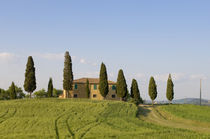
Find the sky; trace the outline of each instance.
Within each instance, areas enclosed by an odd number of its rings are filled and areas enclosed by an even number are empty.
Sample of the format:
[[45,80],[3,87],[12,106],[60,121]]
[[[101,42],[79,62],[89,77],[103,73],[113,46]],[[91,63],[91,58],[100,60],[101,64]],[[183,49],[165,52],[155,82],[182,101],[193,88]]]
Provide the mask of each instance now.
[[123,69],[129,89],[132,79],[135,78],[138,82],[141,95],[143,99],[149,99],[148,92],[149,77],[154,76],[158,87],[158,95],[157,100],[166,100],[166,86],[168,75],[171,72],[175,87],[175,99],[186,98],[199,98],[199,83],[201,78],[203,83],[203,98],[210,99],[210,7],[210,0],[178,0],[174,1],[164,0],[82,0],[64,0],[60,1],[56,0],[0,0],[0,88],[7,89],[13,80],[19,86],[23,88],[25,68],[28,56],[33,56],[36,68],[37,90],[44,88],[47,89],[48,80],[52,76],[54,83],[54,87],[62,89],[64,55],[65,51],[69,51],[73,61],[73,70],[75,79],[83,77],[99,77],[100,63],[105,62],[110,80],[116,81],[119,69]]

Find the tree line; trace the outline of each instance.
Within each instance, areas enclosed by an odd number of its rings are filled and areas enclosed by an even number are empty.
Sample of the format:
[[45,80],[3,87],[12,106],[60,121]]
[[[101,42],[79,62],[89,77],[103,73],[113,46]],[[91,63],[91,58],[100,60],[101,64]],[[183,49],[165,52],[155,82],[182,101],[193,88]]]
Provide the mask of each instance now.
[[[122,69],[120,69],[118,73],[116,88],[116,93],[118,97],[119,97],[121,101],[129,101],[133,102],[137,104],[143,103],[143,99],[141,97],[137,81],[134,78],[132,81],[130,92],[131,93],[129,93],[125,77]],[[71,57],[68,52],[65,53],[65,58],[63,76],[63,89],[67,91],[68,92],[72,90],[73,85],[73,81],[72,62]],[[99,89],[100,93],[103,97],[105,99],[108,94],[109,90],[108,78],[107,71],[105,64],[102,62],[100,70],[99,79]],[[151,77],[150,79],[148,92],[153,104],[154,104],[154,101],[157,97],[157,86],[154,77]],[[173,100],[174,96],[174,86],[170,73],[167,84],[166,96],[170,103]],[[90,97],[90,93],[89,82],[87,79],[86,84],[86,91],[87,97]]]
[[[34,62],[32,56],[29,56],[27,61],[25,73],[24,88],[25,91],[29,93],[29,95],[25,95],[22,90],[22,89],[18,87],[12,81],[12,83],[8,90],[6,90],[0,89],[0,99],[3,98],[14,99],[27,97],[31,98],[33,93],[36,89],[36,82],[35,69]],[[118,73],[117,81],[116,86],[116,93],[118,97],[119,97],[121,101],[130,101],[136,104],[138,104],[143,103],[143,99],[141,98],[140,91],[138,85],[137,79],[133,79],[131,84],[130,93],[129,93],[125,77],[122,69],[120,69]],[[63,89],[67,91],[68,92],[72,90],[73,90],[73,80],[74,80],[72,68],[72,60],[70,55],[68,51],[65,54],[64,66],[63,73]],[[99,77],[99,90],[101,95],[106,99],[106,97],[109,91],[108,77],[106,67],[104,63],[101,64],[101,65]],[[61,93],[62,95],[62,90],[58,90],[53,87],[53,79],[51,78],[49,79],[48,88],[46,92],[45,89],[40,90],[34,93],[35,98],[36,97],[58,97]],[[154,77],[151,77],[149,83],[148,93],[152,101],[152,104],[154,104],[154,100],[157,98],[158,91],[157,93],[157,86]],[[167,83],[167,85],[166,96],[170,103],[173,100],[174,96],[174,86],[171,75],[170,73]],[[86,91],[87,97],[90,97],[90,93],[89,82],[87,79],[86,84]],[[66,93],[66,95],[70,94]]]

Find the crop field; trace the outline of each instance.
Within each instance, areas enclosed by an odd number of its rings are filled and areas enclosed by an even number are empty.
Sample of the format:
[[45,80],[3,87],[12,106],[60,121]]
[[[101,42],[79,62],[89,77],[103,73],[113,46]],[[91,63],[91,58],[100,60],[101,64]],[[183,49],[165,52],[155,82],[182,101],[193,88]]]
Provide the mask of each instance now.
[[189,119],[202,122],[209,122],[210,124],[210,107],[208,106],[189,105],[170,105],[166,106],[162,106],[161,109],[171,113],[172,114],[177,115],[175,116],[181,117],[187,119]]
[[[166,124],[156,122],[162,119],[159,115],[169,113],[175,113],[170,109],[165,108],[174,106],[161,106],[156,108],[142,107],[138,108],[133,104],[123,102],[109,101],[96,101],[77,99],[69,99],[65,100],[59,99],[35,99],[29,100],[25,100],[0,101],[0,139],[7,138],[9,139],[14,138],[53,138],[57,139],[74,138],[123,138],[127,139],[130,138],[161,138],[159,139],[168,138],[210,138],[208,131],[202,132],[185,128],[179,127],[168,126],[167,123],[169,119],[164,119]],[[183,110],[187,107],[192,107],[184,104]],[[206,124],[209,124],[207,119]],[[178,116],[174,115],[174,117],[179,117]],[[205,118],[208,118],[207,114]]]

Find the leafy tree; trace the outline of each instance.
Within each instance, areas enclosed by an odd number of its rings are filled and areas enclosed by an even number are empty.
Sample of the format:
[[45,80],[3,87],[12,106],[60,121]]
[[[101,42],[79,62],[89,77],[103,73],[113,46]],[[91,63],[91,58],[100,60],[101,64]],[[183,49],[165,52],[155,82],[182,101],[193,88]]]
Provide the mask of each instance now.
[[7,100],[11,97],[8,96],[10,96],[7,90],[6,92],[5,90],[0,88],[0,100]]
[[90,96],[90,91],[89,84],[89,80],[87,78],[86,83],[86,90],[87,98],[91,97]]
[[36,88],[36,82],[35,71],[34,62],[32,56],[30,56],[29,55],[28,60],[26,67],[25,75],[24,88],[26,92],[30,93],[30,99],[33,92]]
[[140,96],[140,91],[139,90],[137,81],[134,79],[132,80],[131,91],[131,96],[134,100],[135,102],[136,100],[136,104],[142,104],[143,102],[142,98]]
[[118,75],[116,89],[117,96],[120,97],[121,101],[122,100],[127,96],[128,92],[127,87],[126,80],[124,76],[123,70],[121,69],[120,68]]
[[169,74],[169,79],[168,77],[167,85],[166,96],[170,103],[171,103],[172,99],[173,101],[174,95],[174,85],[172,79],[171,74]]
[[101,64],[100,74],[99,89],[101,95],[105,98],[107,95],[109,91],[109,89],[108,80],[106,67],[104,63]]
[[[63,89],[67,91],[68,92],[69,92],[69,91],[73,89],[73,78],[72,65],[72,61],[68,51],[65,53],[64,69],[63,72]],[[67,93],[67,96],[65,97],[70,97],[68,96],[69,94]]]
[[48,97],[53,97],[53,83],[52,78],[49,79],[48,88],[48,92],[47,90],[48,94]]
[[154,103],[155,98],[156,100],[157,94],[157,87],[156,83],[153,76],[152,78],[151,76],[149,84],[149,95],[152,101],[152,106]]
[[13,81],[10,87],[11,88],[9,94],[10,92],[10,99],[16,99],[17,97],[16,90],[15,89],[15,85]]
[[[17,97],[17,99],[21,99],[25,97],[25,93],[24,95],[22,88],[15,85],[15,89]],[[11,85],[7,91],[10,92],[11,92],[12,88],[11,87]]]
[[41,90],[34,92],[34,96],[37,98],[45,98],[49,95],[48,94],[45,90],[46,89],[41,89]]
[[63,92],[63,90],[55,89],[54,87],[53,92],[53,96],[55,97],[59,97]]

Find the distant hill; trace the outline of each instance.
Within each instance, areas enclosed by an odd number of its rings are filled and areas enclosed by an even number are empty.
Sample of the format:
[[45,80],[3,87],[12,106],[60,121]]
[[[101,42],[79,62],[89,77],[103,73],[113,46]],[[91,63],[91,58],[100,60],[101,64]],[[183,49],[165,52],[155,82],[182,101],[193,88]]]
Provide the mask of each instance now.
[[[200,99],[198,98],[186,98],[182,99],[178,99],[173,101],[173,103],[178,104],[196,104],[196,105],[200,104]],[[202,99],[202,104],[209,105],[210,105],[209,101],[210,103],[210,101],[205,99]]]
[[[172,101],[173,104],[192,104],[199,105],[200,103],[200,99],[198,98],[185,98],[183,99],[177,99]],[[210,105],[210,100],[202,99],[202,104],[205,105]],[[154,101],[159,104],[164,104],[168,103],[168,101]],[[146,104],[150,104],[153,103],[149,100],[146,100],[145,102]]]

